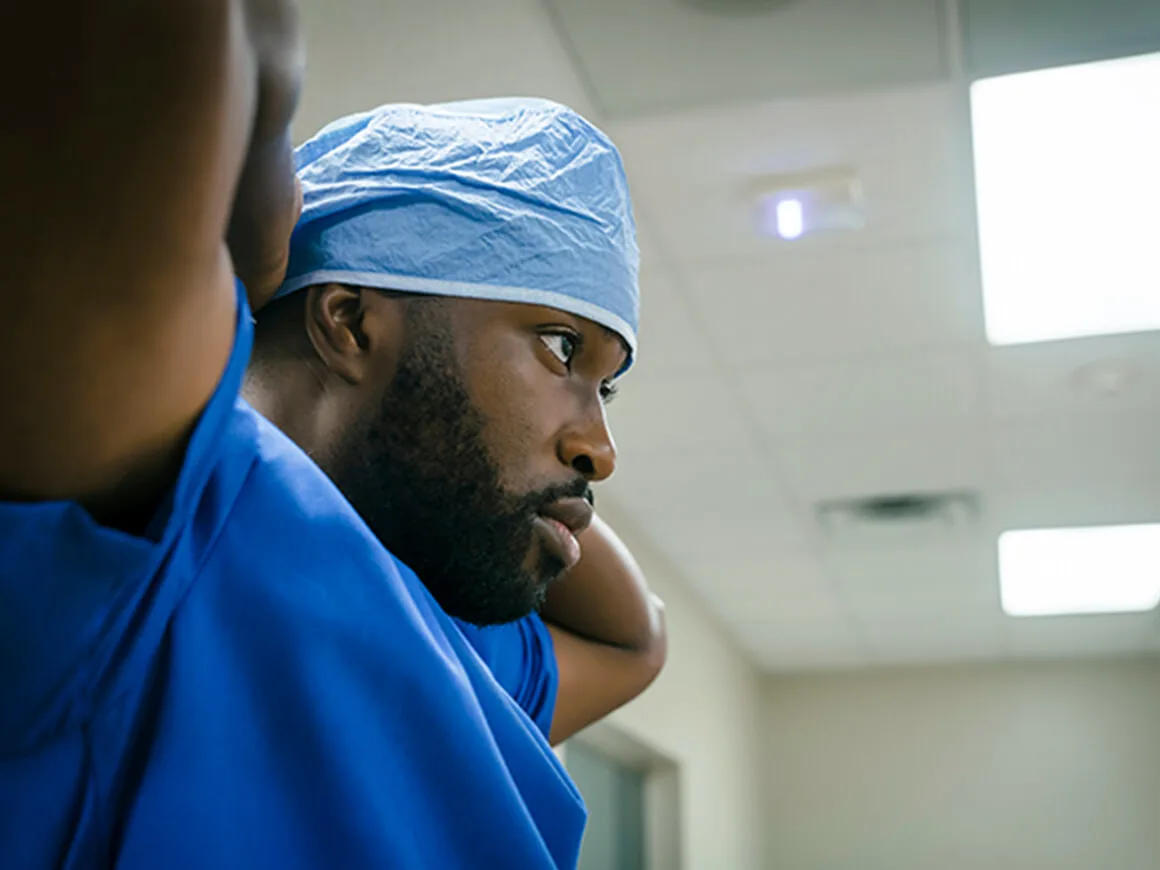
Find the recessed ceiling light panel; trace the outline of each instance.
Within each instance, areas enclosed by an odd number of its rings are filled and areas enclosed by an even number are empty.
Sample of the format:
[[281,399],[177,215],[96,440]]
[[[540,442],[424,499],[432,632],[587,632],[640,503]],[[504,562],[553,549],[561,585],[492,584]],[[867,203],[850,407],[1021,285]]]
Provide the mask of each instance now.
[[1149,611],[1160,605],[1160,524],[1010,531],[1000,536],[998,547],[1002,606],[1007,615],[1021,617],[1078,614],[1123,613]]
[[977,81],[970,87],[980,252],[987,336],[991,344],[1004,345],[1160,329],[1160,132],[1160,54],[1017,74]]

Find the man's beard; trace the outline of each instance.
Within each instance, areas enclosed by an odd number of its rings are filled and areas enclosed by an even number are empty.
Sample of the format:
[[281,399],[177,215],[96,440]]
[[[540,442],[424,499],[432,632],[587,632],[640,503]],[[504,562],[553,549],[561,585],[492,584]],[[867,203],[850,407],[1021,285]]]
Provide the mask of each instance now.
[[416,299],[408,302],[406,339],[393,381],[376,416],[348,437],[329,465],[331,477],[381,542],[418,575],[447,614],[480,625],[510,622],[530,614],[542,604],[548,585],[565,569],[559,559],[538,547],[533,566],[526,565],[535,533],[534,521],[541,508],[561,498],[586,496],[590,491],[584,479],[524,494],[508,493],[483,439],[484,419],[470,400],[453,351],[454,344],[437,300]]

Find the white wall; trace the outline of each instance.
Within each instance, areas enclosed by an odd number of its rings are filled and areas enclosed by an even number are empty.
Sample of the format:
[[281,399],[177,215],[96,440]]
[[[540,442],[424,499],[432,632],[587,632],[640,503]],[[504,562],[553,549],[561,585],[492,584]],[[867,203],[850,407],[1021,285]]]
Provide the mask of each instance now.
[[970,669],[887,672],[879,675],[783,679],[768,682],[764,694],[767,866],[781,870],[1155,870],[1160,866],[1160,660],[1139,662],[1023,665]]
[[761,756],[762,743],[759,725],[761,684],[759,675],[680,581],[623,519],[601,504],[601,513],[624,538],[643,568],[653,589],[665,601],[670,643],[669,659],[660,678],[643,696],[612,716],[608,722],[679,763],[683,870],[756,870],[761,867],[761,769],[756,760]]

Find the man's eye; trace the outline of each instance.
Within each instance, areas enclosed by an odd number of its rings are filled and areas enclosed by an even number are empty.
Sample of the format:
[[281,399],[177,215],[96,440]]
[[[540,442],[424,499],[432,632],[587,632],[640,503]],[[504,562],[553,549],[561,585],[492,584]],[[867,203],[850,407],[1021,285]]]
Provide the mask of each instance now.
[[541,335],[542,340],[548,348],[559,360],[563,364],[570,369],[577,349],[577,341],[570,335],[559,333]]

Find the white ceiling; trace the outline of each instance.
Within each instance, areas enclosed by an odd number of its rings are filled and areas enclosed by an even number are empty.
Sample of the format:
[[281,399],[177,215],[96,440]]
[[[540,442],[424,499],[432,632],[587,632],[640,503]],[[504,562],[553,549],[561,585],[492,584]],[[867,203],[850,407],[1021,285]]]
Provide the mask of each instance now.
[[[311,61],[299,135],[342,113],[394,100],[423,101],[518,93],[547,96],[572,104],[605,126],[624,152],[641,224],[643,315],[640,361],[611,410],[622,461],[605,494],[761,665],[775,671],[1028,657],[1160,653],[1160,621],[1155,614],[1016,621],[1000,612],[994,539],[1005,528],[1160,520],[1160,333],[996,349],[985,344],[973,225],[968,128],[957,15],[939,0],[803,0],[765,16],[715,19],[680,0],[307,0],[304,11]],[[870,209],[864,231],[784,245],[755,234],[745,186],[754,175],[836,164],[857,169]],[[910,536],[874,544],[827,538],[814,515],[819,500],[947,488],[978,493],[978,520],[946,536]],[[1016,68],[1018,39],[994,45],[998,0],[969,0],[967,61]],[[1109,399],[1074,386],[1078,369],[1106,360],[1129,360],[1135,376],[1123,394]],[[1133,0],[1102,0],[1125,15]],[[1072,40],[1066,51],[1082,56],[1085,46]],[[1082,18],[1088,35],[1102,17]]]

